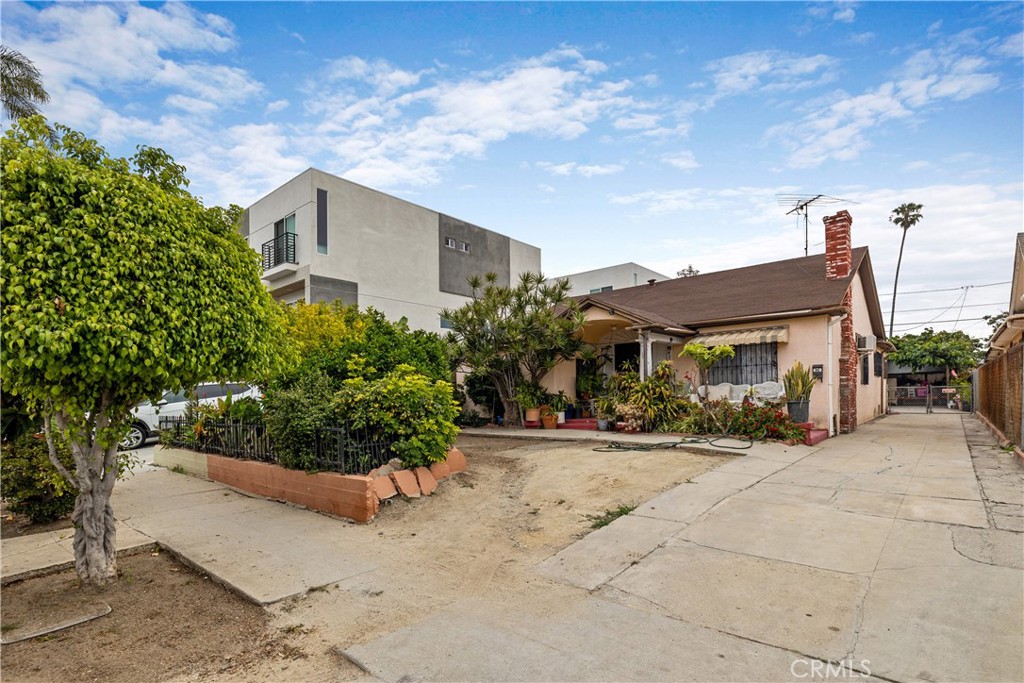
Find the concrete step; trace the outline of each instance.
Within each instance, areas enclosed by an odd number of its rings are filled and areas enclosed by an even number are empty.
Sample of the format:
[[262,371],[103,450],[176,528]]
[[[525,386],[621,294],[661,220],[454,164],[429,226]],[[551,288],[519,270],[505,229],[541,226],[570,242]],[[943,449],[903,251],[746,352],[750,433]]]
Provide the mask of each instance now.
[[597,430],[597,420],[594,418],[574,418],[572,419],[566,419],[564,423],[558,425],[558,429],[592,430]]
[[806,435],[804,445],[812,446],[821,442],[829,438],[828,430],[822,429],[808,429]]

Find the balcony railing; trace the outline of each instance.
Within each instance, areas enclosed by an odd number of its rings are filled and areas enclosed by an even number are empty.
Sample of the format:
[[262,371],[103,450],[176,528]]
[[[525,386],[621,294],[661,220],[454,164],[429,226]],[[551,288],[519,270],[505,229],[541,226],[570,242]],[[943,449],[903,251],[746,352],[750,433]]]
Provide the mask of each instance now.
[[264,243],[262,247],[263,267],[265,271],[285,263],[297,264],[296,255],[295,238],[295,234],[291,233],[285,233],[277,237]]

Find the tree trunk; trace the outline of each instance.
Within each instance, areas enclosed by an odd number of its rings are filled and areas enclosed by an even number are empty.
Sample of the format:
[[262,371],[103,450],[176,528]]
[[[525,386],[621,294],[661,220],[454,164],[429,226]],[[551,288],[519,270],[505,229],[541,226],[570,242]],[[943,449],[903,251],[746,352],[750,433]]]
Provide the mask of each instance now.
[[[81,581],[97,585],[103,585],[116,579],[116,528],[114,515],[110,503],[110,497],[116,477],[116,470],[95,472],[90,468],[83,469],[79,463],[77,474],[79,490],[72,518],[75,528],[73,545],[76,571]],[[113,446],[114,455],[116,459],[116,446]]]
[[105,447],[98,435],[105,434],[112,421],[105,412],[109,401],[105,398],[85,424],[68,429],[71,423],[68,415],[58,412],[53,415],[53,420],[67,439],[76,464],[75,481],[78,491],[72,518],[75,528],[73,543],[76,571],[81,581],[95,585],[103,585],[116,580],[116,524],[110,501],[111,494],[117,477],[117,442]]
[[903,231],[894,280],[894,286],[889,329],[889,339],[893,337],[894,320],[898,282],[899,273],[901,264],[907,230],[905,227]]

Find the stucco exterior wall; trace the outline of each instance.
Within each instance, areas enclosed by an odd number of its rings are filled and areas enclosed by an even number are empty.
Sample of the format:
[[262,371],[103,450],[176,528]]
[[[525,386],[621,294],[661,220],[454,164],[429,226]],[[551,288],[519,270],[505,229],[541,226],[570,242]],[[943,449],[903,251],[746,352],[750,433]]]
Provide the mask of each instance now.
[[[868,383],[864,384],[861,379],[862,361],[858,357],[857,412],[857,422],[861,425],[885,413],[884,380],[874,374],[874,358],[869,356],[867,371]],[[854,278],[852,283],[853,293],[853,318],[855,334],[866,336],[873,335],[867,301],[861,277],[859,273]]]
[[570,292],[572,296],[589,294],[591,290],[609,286],[616,290],[645,284],[651,279],[662,281],[670,278],[665,275],[639,265],[635,263],[626,263],[604,268],[566,275],[561,275],[550,279],[557,279],[568,278],[572,287]]
[[[771,320],[760,324],[744,323],[701,328],[701,334],[753,328],[761,326],[770,327],[785,325],[789,327],[788,342],[777,344],[778,382],[795,362],[799,361],[809,368],[816,364],[825,365],[823,381],[815,383],[810,399],[809,418],[818,428],[825,428],[829,423],[827,325],[828,316],[814,316]],[[677,358],[685,343],[672,346],[672,354],[678,377],[683,380],[688,375],[696,379],[698,370],[691,358]],[[838,377],[832,386],[833,412],[838,398]],[[838,347],[838,329],[833,328],[834,347]],[[838,363],[839,352],[835,348],[832,357],[833,364]]]
[[[248,208],[249,244],[258,252],[263,243],[274,237],[274,222],[295,212],[296,218],[296,255],[299,267],[296,273],[268,282],[268,286],[279,300],[291,302],[301,298],[311,302],[310,278],[317,276],[351,283],[349,290],[362,310],[372,306],[394,321],[404,316],[412,328],[442,333],[439,314],[442,308],[457,308],[467,302],[467,296],[441,291],[439,228],[440,216],[437,212],[315,169],[308,169]],[[540,271],[540,249],[524,243],[500,237],[509,243],[508,252],[503,258],[513,282],[523,270]],[[327,255],[317,251],[316,201],[317,189],[327,190]],[[477,269],[484,273],[490,269],[483,262]],[[472,250],[466,257],[478,261]]]

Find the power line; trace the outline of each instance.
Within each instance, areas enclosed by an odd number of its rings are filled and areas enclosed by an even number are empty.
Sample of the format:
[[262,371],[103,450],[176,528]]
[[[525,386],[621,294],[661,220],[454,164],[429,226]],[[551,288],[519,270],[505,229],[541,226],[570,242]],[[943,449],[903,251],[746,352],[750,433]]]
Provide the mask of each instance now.
[[[945,307],[927,307],[929,308],[910,309],[896,310],[897,314],[903,313],[929,311],[932,310],[943,310]],[[1005,302],[996,302],[992,303],[966,305],[964,308],[984,307],[991,306],[1006,306]]]
[[[928,293],[952,291],[958,291],[967,288],[982,288],[1010,284],[1012,281],[1006,281],[979,285],[969,285],[957,287],[938,289],[909,291],[905,292],[898,292],[899,295],[908,295]],[[879,294],[880,298],[887,296],[893,296],[890,294]]]
[[[934,320],[922,322],[896,323],[895,326],[900,327],[920,325],[926,325],[936,323],[956,323],[958,320],[950,319],[948,320]],[[975,318],[960,318],[959,321],[961,322],[985,320],[984,316]]]

